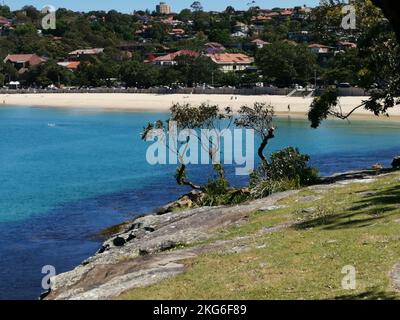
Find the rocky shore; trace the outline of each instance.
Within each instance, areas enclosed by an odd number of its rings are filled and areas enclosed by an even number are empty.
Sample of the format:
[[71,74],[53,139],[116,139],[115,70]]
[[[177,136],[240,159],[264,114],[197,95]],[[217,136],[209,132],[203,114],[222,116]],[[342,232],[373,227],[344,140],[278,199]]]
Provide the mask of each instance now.
[[[246,250],[245,239],[241,238],[213,241],[212,238],[215,233],[230,226],[245,223],[250,213],[257,211],[267,212],[276,209],[279,201],[299,192],[295,190],[275,194],[263,199],[251,201],[238,206],[222,207],[205,207],[188,210],[168,212],[170,208],[176,209],[176,204],[171,204],[157,214],[147,215],[113,228],[115,234],[103,244],[96,254],[86,260],[72,271],[59,275],[52,279],[51,290],[40,298],[54,300],[81,300],[114,299],[128,290],[140,287],[145,287],[181,273],[185,272],[184,260],[195,257],[201,253],[217,251],[232,252],[239,252]],[[372,170],[349,172],[322,179],[321,184],[310,188],[323,191],[341,184],[373,181],[377,174],[387,174],[392,170],[383,170],[379,172]],[[265,229],[261,232],[268,233],[289,227],[289,225],[280,225]],[[182,197],[187,201],[188,197]]]

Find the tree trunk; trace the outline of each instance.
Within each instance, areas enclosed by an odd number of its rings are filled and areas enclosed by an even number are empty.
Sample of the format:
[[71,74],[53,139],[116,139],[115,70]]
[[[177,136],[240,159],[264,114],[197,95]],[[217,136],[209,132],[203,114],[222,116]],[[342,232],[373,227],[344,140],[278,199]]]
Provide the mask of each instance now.
[[274,134],[275,129],[274,128],[270,128],[272,129],[269,129],[268,134],[269,135],[265,136],[261,144],[258,149],[258,155],[260,158],[263,164],[268,164],[268,160],[267,159],[264,155],[263,153],[270,139],[272,139],[275,137]]
[[176,180],[179,186],[180,185],[186,185],[191,187],[192,189],[197,190],[203,190],[201,187],[194,184],[190,181],[188,179],[184,178],[186,169],[186,165],[182,164],[179,168],[176,175]]

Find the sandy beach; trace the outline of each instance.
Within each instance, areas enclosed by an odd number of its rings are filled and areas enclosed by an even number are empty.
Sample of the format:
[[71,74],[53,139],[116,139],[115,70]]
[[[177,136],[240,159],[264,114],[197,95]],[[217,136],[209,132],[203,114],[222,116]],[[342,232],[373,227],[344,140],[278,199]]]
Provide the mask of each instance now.
[[[258,96],[206,95],[197,94],[193,95],[174,94],[168,95],[147,94],[111,93],[99,94],[101,93],[71,93],[67,94],[61,93],[51,93],[47,94],[0,94],[0,100],[1,106],[28,106],[35,107],[80,108],[130,111],[139,112],[167,112],[173,103],[190,103],[196,105],[204,102],[208,103],[217,104],[222,108],[229,106],[236,110],[243,105],[250,105],[256,102],[264,102],[273,105],[277,115],[290,115],[296,117],[306,117],[310,105],[313,99],[309,98],[296,97],[259,95]],[[344,113],[348,112],[368,97],[342,97],[340,100],[341,107]],[[388,117],[375,117],[369,112],[363,109],[359,109],[353,114],[353,118],[367,118],[384,120]],[[400,120],[400,108],[395,108],[390,111],[390,120]]]

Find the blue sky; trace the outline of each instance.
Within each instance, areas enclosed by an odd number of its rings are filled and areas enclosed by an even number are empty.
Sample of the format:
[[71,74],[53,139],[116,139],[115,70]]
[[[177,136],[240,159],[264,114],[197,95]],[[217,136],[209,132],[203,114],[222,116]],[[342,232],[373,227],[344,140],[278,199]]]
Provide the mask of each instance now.
[[[71,9],[77,11],[100,10],[107,10],[115,9],[122,12],[131,12],[135,10],[143,10],[147,8],[154,11],[155,5],[160,1],[146,0],[116,0],[112,1],[108,0],[4,0],[0,0],[0,2],[3,2],[14,10],[20,8],[25,5],[33,5],[40,8],[46,5],[52,5],[57,8],[62,7]],[[314,6],[318,4],[320,0],[257,0],[256,3],[259,6],[264,8],[300,6],[305,4],[310,6]],[[236,9],[246,9],[249,1],[245,0],[202,0],[201,2],[205,10],[224,10],[228,5],[232,5]],[[178,12],[182,9],[189,7],[193,0],[163,0],[172,6],[173,11]]]

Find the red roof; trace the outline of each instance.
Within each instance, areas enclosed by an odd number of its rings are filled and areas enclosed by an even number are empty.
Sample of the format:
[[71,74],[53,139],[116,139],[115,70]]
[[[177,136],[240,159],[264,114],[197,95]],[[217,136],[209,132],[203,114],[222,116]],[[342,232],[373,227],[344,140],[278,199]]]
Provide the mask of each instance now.
[[272,43],[268,42],[267,42],[261,39],[256,39],[251,42],[258,45],[267,45]]
[[180,51],[155,58],[153,61],[157,62],[158,61],[173,61],[179,56],[188,56],[195,57],[193,58],[199,57],[199,53],[189,50],[180,50]]
[[67,62],[59,62],[58,65],[65,67],[71,70],[73,70],[77,69],[80,64],[80,61],[69,61]]
[[312,44],[307,47],[312,48],[322,48],[329,49],[330,47],[325,45],[317,44]]
[[32,66],[40,64],[46,61],[46,60],[40,57],[35,54],[10,54],[12,55],[8,55],[4,60],[4,62],[21,63],[25,63],[30,62],[28,63]]
[[254,59],[244,54],[240,53],[215,53],[217,54],[212,54],[208,55],[215,63],[222,64],[249,64],[253,63]]

